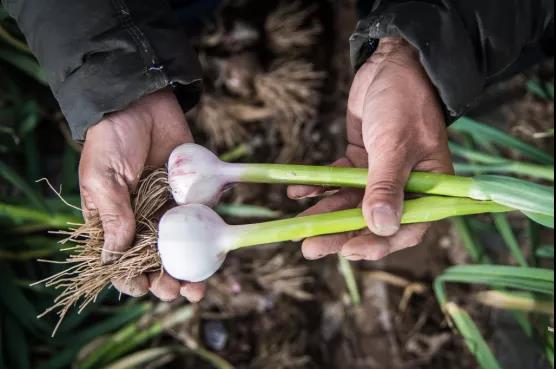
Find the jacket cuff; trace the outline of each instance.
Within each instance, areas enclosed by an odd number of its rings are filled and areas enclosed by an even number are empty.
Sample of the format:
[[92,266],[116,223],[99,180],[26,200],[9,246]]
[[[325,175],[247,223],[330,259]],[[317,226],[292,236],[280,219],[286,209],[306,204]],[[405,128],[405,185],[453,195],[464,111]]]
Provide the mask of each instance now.
[[89,52],[81,65],[71,72],[54,91],[55,95],[68,122],[74,139],[83,140],[88,128],[102,120],[106,114],[124,109],[139,98],[169,86],[173,87],[176,96],[185,113],[199,101],[202,89],[202,78],[201,69],[194,50],[189,43],[184,32],[173,18],[170,7],[166,4],[155,0],[141,1],[119,1],[112,1],[120,26],[103,35],[107,48],[99,52]]
[[372,11],[369,17],[359,22],[356,30],[350,39],[352,65],[358,69],[368,58],[372,54],[368,45],[374,41],[384,37],[402,37],[418,50],[421,62],[431,81],[436,88],[444,105],[448,121],[453,121],[465,113],[477,100],[485,85],[486,76],[481,73],[482,67],[478,65],[472,41],[466,32],[464,25],[455,12],[447,8],[424,2],[409,2],[398,4],[380,6]]

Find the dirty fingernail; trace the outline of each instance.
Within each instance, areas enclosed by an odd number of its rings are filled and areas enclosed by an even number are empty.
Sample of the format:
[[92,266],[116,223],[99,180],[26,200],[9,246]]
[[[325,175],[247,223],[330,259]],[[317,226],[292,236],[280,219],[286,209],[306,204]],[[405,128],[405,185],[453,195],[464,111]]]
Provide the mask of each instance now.
[[324,257],[326,255],[322,254],[318,254],[316,255],[305,255],[305,258],[308,260],[312,261],[320,259]]
[[201,289],[196,286],[189,284],[186,285],[181,287],[180,290],[180,295],[184,297],[190,301],[192,303],[197,303],[201,301],[203,297],[203,289]]
[[372,231],[376,234],[380,236],[391,236],[395,234],[399,229],[399,221],[393,209],[388,205],[380,205],[373,208],[372,213],[372,217],[371,221],[374,228]]

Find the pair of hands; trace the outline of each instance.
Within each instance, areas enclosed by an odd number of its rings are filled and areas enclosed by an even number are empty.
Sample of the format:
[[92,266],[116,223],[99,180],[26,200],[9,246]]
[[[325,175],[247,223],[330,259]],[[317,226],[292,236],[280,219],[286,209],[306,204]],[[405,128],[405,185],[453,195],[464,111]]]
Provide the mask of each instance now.
[[[369,167],[369,177],[366,191],[342,189],[305,211],[304,215],[326,212],[362,206],[368,229],[361,232],[311,238],[302,243],[304,257],[313,260],[338,252],[351,260],[377,260],[389,254],[420,243],[430,224],[399,226],[403,209],[404,187],[412,170],[451,173],[452,169],[444,118],[436,92],[419,61],[418,53],[402,39],[382,39],[378,49],[360,69],[353,82],[348,103],[347,126],[348,144],[345,156],[333,164],[340,166]],[[129,194],[137,184],[144,167],[160,167],[164,165],[172,150],[180,144],[193,141],[180,106],[171,91],[163,90],[144,97],[124,110],[109,115],[102,121],[88,130],[80,165],[80,186],[85,217],[95,212],[100,216],[105,234],[103,261],[108,264],[130,245],[136,232]],[[150,291],[161,300],[170,301],[181,295],[195,303],[204,296],[204,285],[180,282],[165,274],[154,273],[126,281],[113,281],[114,286],[123,293],[133,296],[140,296]],[[288,189],[289,197],[296,199],[323,195],[326,189],[306,186],[293,186]]]

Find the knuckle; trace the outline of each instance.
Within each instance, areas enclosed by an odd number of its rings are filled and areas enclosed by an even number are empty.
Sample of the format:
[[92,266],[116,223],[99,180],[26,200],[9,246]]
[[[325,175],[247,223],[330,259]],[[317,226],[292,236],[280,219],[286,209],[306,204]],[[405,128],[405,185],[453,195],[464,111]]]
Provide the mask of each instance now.
[[393,248],[395,251],[413,247],[420,245],[424,240],[426,236],[428,228],[429,227],[425,228],[416,230],[414,232],[408,233],[399,238],[395,237],[391,240]]
[[443,145],[436,139],[424,139],[419,142],[415,149],[422,155],[425,155],[442,151],[443,147]]
[[90,192],[94,192],[105,187],[105,183],[102,178],[102,177],[92,174],[91,175],[88,171],[84,171],[80,173],[81,187],[82,189]]
[[82,187],[89,190],[94,191],[96,190],[110,188],[114,186],[127,186],[126,182],[116,169],[109,165],[100,165],[102,166],[90,168],[91,167],[83,168],[81,165],[79,172]]
[[117,231],[122,232],[127,232],[132,231],[135,225],[133,221],[119,214],[106,213],[99,215],[105,232],[113,232]]
[[422,243],[424,238],[424,234],[418,234],[420,235],[415,235],[409,238],[406,243],[405,247],[407,247],[408,248],[417,246]]
[[397,195],[403,191],[403,185],[399,181],[392,179],[386,179],[384,180],[380,180],[372,183],[368,186],[367,190],[369,194],[377,194],[394,196]]
[[115,214],[107,214],[105,213],[100,215],[101,221],[105,230],[108,228],[113,229],[119,229],[122,223],[122,220],[120,216]]

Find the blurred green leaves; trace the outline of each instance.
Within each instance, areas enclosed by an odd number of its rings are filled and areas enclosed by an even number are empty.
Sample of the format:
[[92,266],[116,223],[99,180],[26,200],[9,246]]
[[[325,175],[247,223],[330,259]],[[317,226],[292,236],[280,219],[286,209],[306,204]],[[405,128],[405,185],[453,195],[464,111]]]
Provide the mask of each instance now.
[[2,13],[0,15],[0,60],[19,70],[39,83],[43,85],[49,85],[43,71],[34,58],[31,53],[25,42],[14,35],[3,25],[2,21],[5,21],[8,17],[5,11],[0,7]]
[[[530,219],[527,230],[532,251],[528,254],[507,214],[494,214],[490,216],[492,224],[487,223],[488,219],[466,218],[454,219],[453,224],[473,262],[479,265],[464,265],[450,268],[436,279],[434,287],[437,298],[447,316],[483,369],[499,369],[500,365],[480,330],[467,311],[449,298],[447,284],[467,285],[471,288],[488,288],[492,290],[477,293],[474,301],[494,308],[508,310],[527,336],[543,344],[547,360],[554,367],[553,335],[547,333],[546,328],[553,313],[554,289],[554,273],[553,269],[531,268],[540,259],[553,260],[553,246],[539,246],[542,225],[554,229],[554,161],[553,156],[502,131],[469,118],[462,118],[451,127],[457,141],[451,144],[452,153],[459,161],[455,163],[456,173],[478,175],[480,189],[502,203],[521,208]],[[532,80],[527,86],[530,91],[541,98],[548,98],[553,92],[553,87]],[[516,178],[505,180],[491,174],[508,173],[526,178],[534,178],[550,182],[552,187],[528,184]],[[492,240],[495,235],[506,247],[507,255],[500,251],[493,255],[493,248],[484,244],[484,240]],[[508,155],[527,159],[530,163],[509,159]],[[495,265],[496,261],[504,264],[512,261],[519,266]]]
[[553,156],[506,133],[467,117],[463,117],[451,126],[450,130],[454,132],[466,134],[472,137],[479,146],[483,148],[490,149],[489,144],[507,150],[514,150],[525,157],[542,164],[550,165],[554,165],[554,160]]
[[0,48],[0,59],[25,73],[30,77],[34,79],[39,83],[46,86],[48,85],[48,81],[47,81],[43,71],[37,63],[31,56],[20,53],[1,47]]
[[544,82],[537,78],[535,78],[528,81],[527,86],[528,90],[535,95],[540,98],[548,100],[554,100],[554,82]]
[[453,155],[470,161],[473,163],[455,163],[455,169],[457,173],[462,175],[490,173],[503,173],[516,175],[536,178],[554,182],[554,167],[550,165],[541,165],[512,160],[505,158],[462,147],[454,143],[450,143],[450,148]]
[[[525,304],[532,306],[543,306],[546,302],[545,295],[553,301],[554,295],[554,270],[547,269],[518,267],[513,267],[494,265],[465,265],[452,267],[447,270],[435,280],[434,287],[436,295],[442,307],[464,339],[469,349],[474,355],[483,369],[498,369],[500,365],[474,322],[466,311],[453,302],[449,301],[446,288],[446,283],[479,284],[496,288],[506,288],[540,294],[539,298],[532,294],[527,296],[521,295],[519,301],[522,307],[524,298],[528,299]],[[491,291],[489,302],[496,307],[509,310],[516,310],[516,296],[511,299],[499,300],[494,304]],[[540,313],[547,314],[546,308]],[[493,293],[502,294],[498,290]]]
[[25,180],[14,170],[1,161],[0,162],[0,177],[4,178],[7,182],[11,183],[14,187],[22,192],[26,197],[29,201],[30,205],[38,209],[48,212],[48,208],[45,202]]
[[502,369],[487,343],[481,334],[479,329],[467,312],[462,309],[457,305],[453,303],[448,303],[445,307],[445,311],[450,317],[455,327],[463,337],[470,352],[476,357],[477,361],[483,369]]
[[[57,236],[48,235],[46,231],[68,228],[68,222],[81,223],[81,214],[65,205],[44,185],[35,181],[46,175],[54,182],[62,184],[68,199],[79,205],[79,196],[77,190],[77,170],[78,154],[72,146],[66,144],[64,158],[56,164],[61,170],[51,168],[54,161],[44,155],[39,144],[52,138],[64,144],[64,136],[46,98],[50,98],[43,73],[29,51],[4,10],[0,7],[0,241],[0,331],[0,368],[19,369],[63,369],[71,367],[81,349],[96,337],[113,332],[132,321],[140,319],[148,310],[145,304],[135,301],[125,304],[118,303],[118,295],[111,289],[98,296],[97,304],[77,315],[70,315],[54,340],[50,337],[56,322],[56,317],[36,318],[39,312],[51,305],[54,291],[39,286],[29,287],[30,283],[60,271],[61,265],[37,263],[37,258],[65,259],[65,253],[60,251]],[[99,305],[103,305],[109,312],[98,312]],[[52,175],[62,172],[64,177],[59,179]]]
[[490,200],[503,205],[520,210],[532,219],[548,227],[553,228],[554,218],[554,188],[522,180],[517,178],[496,176],[492,175],[481,175],[475,177],[475,181],[476,191],[484,195]]
[[34,334],[40,336],[40,335],[48,332],[49,328],[45,322],[36,319],[38,314],[34,306],[19,287],[15,284],[16,278],[10,266],[4,263],[0,263],[0,279],[2,282],[2,289],[0,289],[0,303],[3,307],[5,311],[10,313],[19,323],[23,327]]
[[450,268],[437,278],[435,282],[435,290],[438,298],[441,304],[445,305],[448,301],[444,286],[447,282],[456,283],[481,284],[496,287],[509,288],[541,293],[550,296],[554,296],[554,272],[548,269],[505,266],[495,265],[464,265]]

